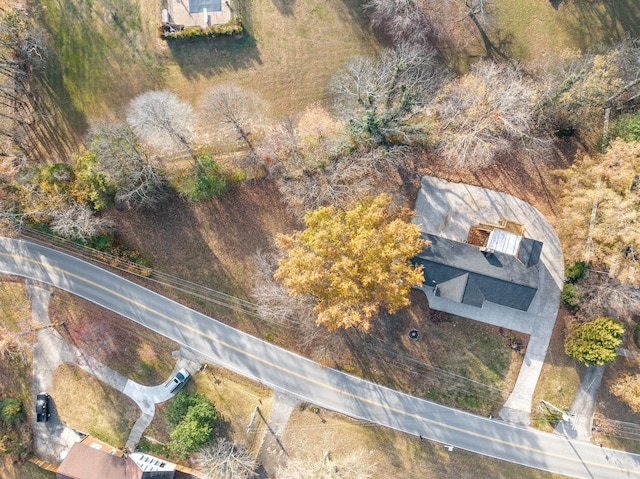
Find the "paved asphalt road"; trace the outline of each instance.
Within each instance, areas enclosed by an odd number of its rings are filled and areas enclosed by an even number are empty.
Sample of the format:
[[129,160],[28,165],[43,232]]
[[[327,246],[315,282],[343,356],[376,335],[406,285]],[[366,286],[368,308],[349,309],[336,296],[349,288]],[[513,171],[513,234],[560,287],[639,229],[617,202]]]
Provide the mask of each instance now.
[[215,363],[322,407],[446,444],[493,457],[577,478],[600,479],[640,478],[640,455],[598,447],[588,443],[462,412],[403,394],[319,365],[311,361],[236,330],[109,272],[68,255],[31,243],[0,237],[0,272],[22,276],[46,283],[80,296],[122,315],[202,353]]

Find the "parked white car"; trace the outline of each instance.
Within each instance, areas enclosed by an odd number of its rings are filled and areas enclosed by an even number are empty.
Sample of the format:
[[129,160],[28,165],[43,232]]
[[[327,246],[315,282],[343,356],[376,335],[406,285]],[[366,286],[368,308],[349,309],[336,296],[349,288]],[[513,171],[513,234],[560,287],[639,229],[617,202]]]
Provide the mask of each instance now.
[[176,374],[167,384],[168,389],[169,387],[171,394],[177,391],[190,379],[191,375],[188,370],[182,367]]

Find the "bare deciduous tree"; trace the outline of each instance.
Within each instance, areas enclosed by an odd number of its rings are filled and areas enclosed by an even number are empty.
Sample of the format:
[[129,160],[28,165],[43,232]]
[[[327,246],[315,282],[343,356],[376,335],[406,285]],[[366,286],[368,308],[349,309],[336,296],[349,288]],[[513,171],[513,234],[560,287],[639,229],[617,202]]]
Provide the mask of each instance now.
[[154,203],[164,184],[164,178],[160,171],[160,164],[156,156],[152,155],[139,141],[133,130],[129,125],[121,123],[101,122],[93,127],[90,136],[91,149],[96,153],[100,171],[115,188],[115,202],[128,207],[141,207],[148,206]]
[[288,180],[301,177],[308,172],[328,164],[345,154],[352,147],[350,139],[344,123],[334,118],[324,109],[318,105],[312,105],[306,109],[304,113],[297,118],[288,117],[281,121],[256,148],[257,155],[270,172]]
[[50,224],[53,231],[57,234],[66,238],[74,239],[87,240],[100,234],[111,224],[106,218],[100,217],[95,215],[88,206],[74,202],[64,208],[50,211],[48,213],[52,218]]
[[252,153],[255,149],[250,137],[255,127],[262,122],[266,106],[262,100],[254,93],[234,86],[224,85],[211,88],[201,97],[200,108],[205,119],[214,124],[231,131],[243,142]]
[[336,112],[349,123],[357,139],[373,146],[412,142],[412,138],[423,133],[422,129],[407,121],[418,109],[427,103],[432,93],[438,88],[445,77],[444,69],[437,63],[433,52],[423,47],[411,46],[404,44],[392,50],[388,49],[383,51],[378,58],[357,57],[349,61],[345,68],[334,75],[330,82],[329,88],[334,97]]
[[383,164],[386,160],[379,159],[388,157],[383,153],[374,150],[361,154],[354,154],[315,169],[307,169],[297,178],[279,178],[278,187],[289,205],[292,212],[301,218],[306,211],[329,205],[345,207],[355,199],[374,193],[377,184],[384,177],[391,177],[395,172]]
[[248,479],[257,476],[258,463],[243,446],[237,446],[225,438],[219,438],[218,440],[206,446],[197,454],[196,459],[198,467],[205,475],[207,479]]
[[622,319],[629,318],[640,313],[640,291],[636,288],[630,285],[622,283],[616,279],[602,273],[590,271],[583,280],[579,284],[581,295],[579,314],[587,318],[591,318],[601,316],[614,316]]
[[300,341],[298,345],[304,349],[309,347],[317,337],[321,329],[327,331],[324,327],[319,327],[316,323],[316,316],[313,310],[315,304],[310,296],[298,295],[291,295],[286,287],[275,280],[273,276],[277,268],[279,257],[274,254],[258,251],[254,257],[257,270],[252,295],[258,305],[258,313],[266,320],[294,328],[299,334]]
[[515,139],[525,145],[543,149],[545,144],[532,142],[534,123],[533,107],[536,91],[534,85],[523,77],[520,71],[507,65],[490,62],[475,65],[470,73],[450,83],[437,103],[437,110],[440,122],[441,138],[439,150],[453,166],[479,168],[486,166],[492,162],[496,154],[511,147]]
[[621,110],[631,107],[640,100],[640,41],[636,39],[624,41],[606,52],[591,52],[584,54],[578,51],[566,50],[557,58],[551,57],[547,64],[542,65],[543,75],[543,83],[546,87],[538,102],[537,109],[544,123],[561,136],[578,132],[583,136],[596,138],[593,132],[600,131],[604,109],[610,107]]
[[437,36],[441,35],[438,27],[441,23],[432,23],[427,15],[422,1],[418,0],[371,0],[365,4],[365,8],[368,12],[373,26],[382,28],[396,43],[400,43],[404,41],[411,43],[421,43],[426,42],[430,34]]
[[[558,173],[560,190],[558,206],[563,213],[557,220],[557,228],[565,239],[564,249],[565,257],[571,260],[583,260],[589,248],[589,260],[596,269],[604,271],[624,284],[638,286],[640,282],[640,269],[638,265],[640,244],[640,230],[637,226],[640,219],[640,192],[636,185],[640,167],[640,142],[627,142],[619,139],[612,142],[604,155],[586,155],[570,167]],[[595,218],[591,220],[594,202],[597,208]]]
[[191,106],[186,102],[181,100],[173,93],[167,90],[160,91],[149,91],[142,94],[132,100],[129,105],[126,117],[128,122],[136,133],[146,142],[160,149],[178,148],[187,153],[195,160],[195,155],[191,146],[193,114]]
[[277,475],[278,479],[371,479],[376,471],[376,465],[365,451],[360,449],[346,455],[337,455],[325,450],[321,456],[308,455],[301,457],[296,457],[289,459],[287,465],[279,470]]
[[276,270],[280,256],[260,251],[253,257],[257,268],[252,295],[258,305],[258,311],[261,316],[268,321],[280,324],[294,331],[296,344],[313,359],[327,365],[332,365],[342,353],[341,349],[345,348],[344,337],[331,332],[324,326],[316,323],[317,316],[313,310],[315,303],[310,296],[300,295],[291,295],[286,287],[274,279],[274,274]]
[[21,359],[26,365],[27,361],[27,351],[29,351],[31,346],[24,335],[15,331],[9,331],[4,325],[0,325],[0,359],[4,360],[9,359]]

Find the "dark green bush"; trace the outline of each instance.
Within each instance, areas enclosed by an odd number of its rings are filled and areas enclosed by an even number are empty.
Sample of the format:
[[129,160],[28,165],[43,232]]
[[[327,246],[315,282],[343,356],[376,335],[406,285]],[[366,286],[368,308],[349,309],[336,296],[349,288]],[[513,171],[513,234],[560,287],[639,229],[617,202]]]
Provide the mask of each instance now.
[[224,193],[227,189],[227,179],[225,174],[215,160],[209,155],[201,155],[197,159],[194,165],[191,169],[176,175],[174,179],[176,189],[185,197],[191,201],[198,201],[210,198]]
[[170,425],[177,426],[187,414],[189,407],[197,403],[199,399],[199,395],[194,392],[190,392],[180,391],[170,403],[167,411],[166,418]]
[[583,278],[586,270],[586,263],[583,261],[577,261],[566,265],[565,270],[565,280],[570,283],[575,283]]
[[207,399],[203,394],[180,392],[170,404],[167,413],[167,420],[175,428],[170,432],[171,441],[168,445],[168,449],[174,454],[180,457],[187,457],[190,453],[195,452],[214,437],[214,429],[218,414],[214,404]]
[[18,399],[12,398],[8,398],[0,400],[0,408],[2,417],[5,421],[9,423],[13,423],[19,421],[21,417],[22,413],[22,407],[21,403]]
[[572,283],[568,283],[564,285],[561,295],[561,299],[564,304],[569,308],[573,310],[577,309],[579,305],[581,298],[581,292],[579,287]]
[[628,142],[633,141],[640,142],[640,113],[636,113],[632,114],[627,114],[620,117],[612,126],[609,133],[609,138],[622,138],[623,140]]

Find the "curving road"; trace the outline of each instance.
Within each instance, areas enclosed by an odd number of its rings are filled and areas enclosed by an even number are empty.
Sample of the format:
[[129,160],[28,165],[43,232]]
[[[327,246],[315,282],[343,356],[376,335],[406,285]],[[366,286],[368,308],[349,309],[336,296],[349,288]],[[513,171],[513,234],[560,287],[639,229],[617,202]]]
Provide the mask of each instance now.
[[304,400],[341,413],[463,449],[527,466],[578,478],[597,479],[640,478],[640,455],[603,448],[564,437],[477,416],[428,402],[319,365],[309,360],[234,329],[107,271],[63,253],[32,243],[0,237],[0,273],[17,275],[43,282],[77,295],[124,316],[169,338],[198,351],[215,363]]

